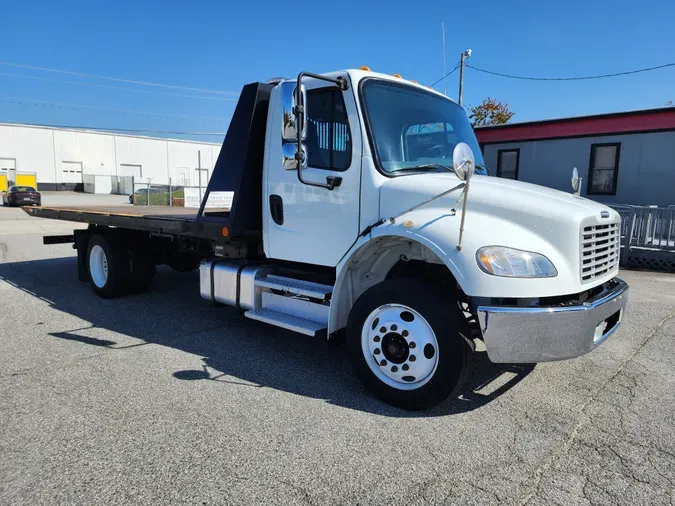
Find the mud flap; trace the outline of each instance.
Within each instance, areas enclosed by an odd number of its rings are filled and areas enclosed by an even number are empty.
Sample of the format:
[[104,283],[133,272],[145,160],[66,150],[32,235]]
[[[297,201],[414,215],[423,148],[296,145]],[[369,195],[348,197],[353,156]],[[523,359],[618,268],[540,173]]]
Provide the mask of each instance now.
[[74,235],[75,239],[74,243],[74,247],[77,251],[78,280],[82,282],[89,282],[89,274],[87,266],[87,251],[90,234],[88,230],[75,230]]

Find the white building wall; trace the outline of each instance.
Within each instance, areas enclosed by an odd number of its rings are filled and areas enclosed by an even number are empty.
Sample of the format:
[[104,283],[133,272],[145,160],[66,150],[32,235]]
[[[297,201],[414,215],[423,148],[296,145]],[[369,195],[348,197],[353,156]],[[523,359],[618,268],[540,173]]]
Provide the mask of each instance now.
[[[498,152],[504,149],[520,149],[518,180],[546,186],[571,193],[571,174],[575,166],[583,180],[581,195],[600,202],[613,204],[650,205],[670,206],[675,204],[675,131],[664,132],[635,133],[615,135],[603,135],[592,137],[554,139],[491,144],[485,144],[483,152],[485,163],[495,173],[497,172]],[[592,144],[600,143],[619,143],[619,162],[616,195],[598,195],[588,194],[589,171]]]
[[38,181],[56,181],[54,154],[53,131],[48,129],[32,129],[11,125],[0,125],[0,158],[15,159],[16,171],[33,172],[37,173]]
[[117,159],[118,167],[122,165],[133,166],[141,166],[141,179],[144,181],[150,181],[156,184],[168,184],[168,170],[166,146],[167,141],[120,136],[116,136]]
[[[220,149],[220,144],[113,134],[105,132],[88,131],[13,124],[0,124],[0,159],[14,159],[17,171],[36,172],[38,183],[46,186],[64,183],[63,167],[82,166],[82,175],[128,175],[141,173],[142,182],[150,179],[153,184],[168,184],[170,176],[174,182],[186,175],[190,183],[197,184],[198,153],[201,153],[201,167],[207,171],[201,174],[210,177]],[[65,177],[74,178],[72,172]]]
[[64,162],[81,162],[83,174],[100,175],[115,175],[114,136],[111,135],[62,130],[53,130],[56,168],[56,183],[64,182],[62,167]]
[[217,161],[218,157],[220,153],[221,145],[212,145],[211,148],[212,157],[214,166]]
[[[206,144],[202,145],[191,143],[168,141],[167,145],[169,166],[169,171],[173,181],[178,181],[187,179],[186,183],[197,185],[198,181],[196,170],[201,156],[202,177],[210,178],[215,162],[213,158],[212,150],[213,146]],[[220,146],[216,146],[219,152]]]

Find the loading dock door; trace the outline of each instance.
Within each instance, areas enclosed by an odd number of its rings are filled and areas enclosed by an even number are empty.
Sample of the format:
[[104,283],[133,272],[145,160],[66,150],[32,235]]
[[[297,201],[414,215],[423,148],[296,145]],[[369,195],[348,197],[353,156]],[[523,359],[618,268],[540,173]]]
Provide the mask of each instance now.
[[15,184],[18,186],[29,186],[37,189],[37,178],[36,174],[24,173],[16,173]]
[[4,190],[3,190],[1,181],[0,184],[0,191],[5,191],[9,185],[14,184],[16,171],[16,159],[12,158],[0,158],[0,175],[4,176]]
[[15,171],[16,169],[16,160],[12,158],[0,158],[0,171],[4,173],[8,171]]
[[63,161],[61,162],[62,176],[62,183],[83,183],[82,170],[82,162]]
[[142,178],[142,166],[135,164],[120,164],[120,168],[119,175],[122,176],[133,176],[137,178]]

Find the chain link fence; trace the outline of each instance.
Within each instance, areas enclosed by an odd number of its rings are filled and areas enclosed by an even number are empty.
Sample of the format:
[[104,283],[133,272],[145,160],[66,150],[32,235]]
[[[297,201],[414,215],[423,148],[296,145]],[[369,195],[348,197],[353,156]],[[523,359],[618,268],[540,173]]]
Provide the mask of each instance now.
[[172,184],[166,185],[158,184],[154,184],[150,181],[146,181],[134,179],[133,186],[133,192],[130,198],[130,202],[135,205],[144,205],[167,206],[184,207],[184,186],[180,184]]

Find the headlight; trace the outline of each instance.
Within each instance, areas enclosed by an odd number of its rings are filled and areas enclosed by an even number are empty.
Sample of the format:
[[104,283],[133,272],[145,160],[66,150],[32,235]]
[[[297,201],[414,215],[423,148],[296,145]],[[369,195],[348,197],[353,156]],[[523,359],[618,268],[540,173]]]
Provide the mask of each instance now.
[[532,277],[536,278],[545,277],[553,277],[557,276],[557,270],[547,257],[537,253],[498,246],[488,246],[478,250],[476,256],[477,262],[480,268],[485,272],[492,275],[503,277]]

